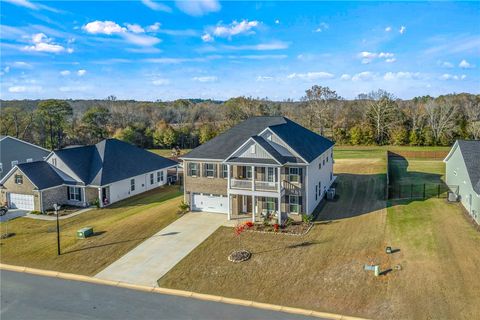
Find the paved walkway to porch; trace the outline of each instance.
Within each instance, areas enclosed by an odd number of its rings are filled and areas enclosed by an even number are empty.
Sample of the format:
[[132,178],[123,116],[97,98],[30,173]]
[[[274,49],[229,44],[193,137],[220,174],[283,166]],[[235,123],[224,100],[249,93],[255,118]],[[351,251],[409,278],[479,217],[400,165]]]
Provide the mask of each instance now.
[[[56,220],[56,215],[52,215],[38,214],[40,215],[28,213],[23,217],[38,220],[43,220],[52,221]],[[87,208],[81,209],[70,214],[62,216],[59,217],[59,220],[62,220],[70,218],[91,210],[96,209],[96,207],[89,207]]]
[[227,215],[218,213],[194,212],[190,212],[183,216],[142,243],[115,262],[96,275],[94,276],[98,278],[135,284],[151,286],[158,286],[156,281],[164,275],[202,242],[227,221]]

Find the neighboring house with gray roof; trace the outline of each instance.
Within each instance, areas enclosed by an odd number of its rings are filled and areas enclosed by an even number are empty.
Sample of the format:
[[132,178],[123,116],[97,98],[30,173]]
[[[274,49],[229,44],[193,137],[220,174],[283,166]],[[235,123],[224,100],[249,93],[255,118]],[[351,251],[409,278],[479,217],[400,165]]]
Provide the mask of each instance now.
[[466,209],[476,222],[480,225],[480,140],[457,140],[448,155],[444,161],[446,164],[446,183],[450,186],[458,186],[458,194],[461,202]]
[[14,137],[8,136],[0,136],[0,180],[17,164],[28,162],[44,160],[50,153],[51,151]]
[[333,142],[284,117],[253,117],[246,120],[181,157],[183,161],[185,200],[189,204],[192,211],[207,211],[227,214],[228,219],[251,216],[254,221],[268,214],[274,214],[280,223],[288,216],[300,219],[300,213],[312,214],[334,181],[333,170]]
[[106,139],[94,145],[70,147],[52,152],[45,161],[40,161],[18,164],[0,181],[2,202],[7,202],[10,207],[28,210],[44,211],[52,208],[53,204],[80,206],[88,206],[98,201],[101,207],[166,184],[168,180],[167,175],[168,169],[177,167],[177,162],[160,156],[122,141],[114,139]]

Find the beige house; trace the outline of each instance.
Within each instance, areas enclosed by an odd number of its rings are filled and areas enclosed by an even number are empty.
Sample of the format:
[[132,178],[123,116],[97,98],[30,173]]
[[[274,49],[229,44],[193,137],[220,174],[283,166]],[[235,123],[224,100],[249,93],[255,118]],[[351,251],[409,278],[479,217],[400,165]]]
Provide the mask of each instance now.
[[301,214],[311,214],[325,196],[334,181],[333,170],[333,142],[307,129],[284,117],[252,117],[183,156],[185,201],[189,204],[192,211],[206,211],[226,214],[229,219],[249,217],[255,222],[267,215],[273,215],[280,223],[288,216],[299,219]]

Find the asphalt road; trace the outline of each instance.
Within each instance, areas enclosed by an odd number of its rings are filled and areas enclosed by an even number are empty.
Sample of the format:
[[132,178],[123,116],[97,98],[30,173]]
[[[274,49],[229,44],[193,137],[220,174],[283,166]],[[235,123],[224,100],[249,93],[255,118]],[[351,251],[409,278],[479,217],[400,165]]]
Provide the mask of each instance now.
[[0,287],[1,291],[0,304],[0,316],[1,320],[22,319],[47,319],[51,320],[60,319],[113,319],[117,320],[130,319],[207,319],[211,320],[218,319],[313,319],[308,317],[246,307],[153,293],[144,292],[122,288],[101,285],[33,275],[2,270],[0,274]]

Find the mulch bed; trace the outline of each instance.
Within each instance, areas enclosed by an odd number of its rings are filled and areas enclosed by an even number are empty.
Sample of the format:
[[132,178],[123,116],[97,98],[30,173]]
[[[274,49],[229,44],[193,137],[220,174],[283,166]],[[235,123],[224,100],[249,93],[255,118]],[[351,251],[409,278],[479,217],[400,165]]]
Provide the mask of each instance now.
[[251,258],[251,254],[252,253],[246,250],[235,250],[237,251],[233,251],[228,257],[228,260],[236,263],[245,261]]
[[276,232],[273,225],[266,226],[262,224],[256,224],[251,228],[246,231],[250,232],[271,233],[277,234],[298,235],[304,235],[308,233],[313,226],[313,223],[295,222],[288,226],[280,227]]

